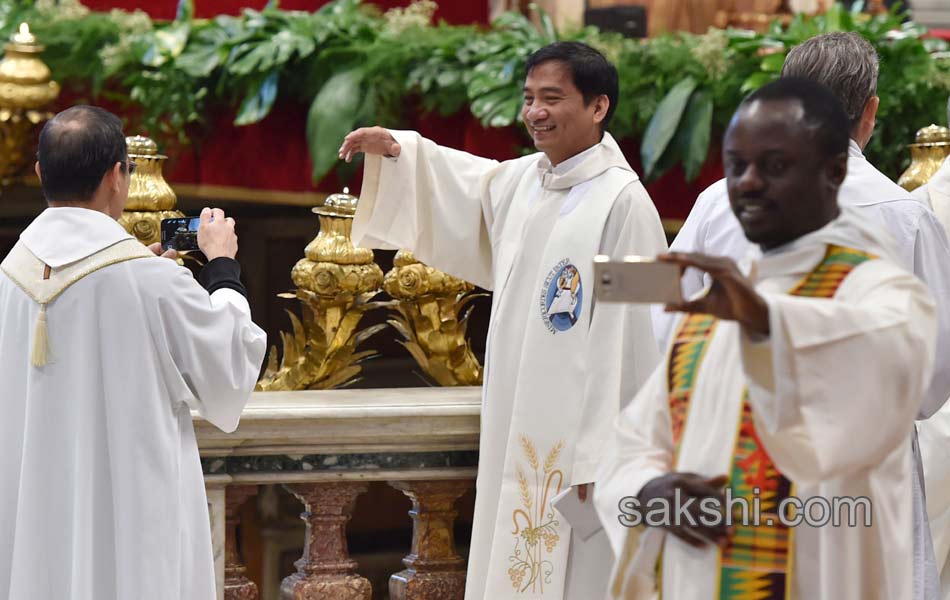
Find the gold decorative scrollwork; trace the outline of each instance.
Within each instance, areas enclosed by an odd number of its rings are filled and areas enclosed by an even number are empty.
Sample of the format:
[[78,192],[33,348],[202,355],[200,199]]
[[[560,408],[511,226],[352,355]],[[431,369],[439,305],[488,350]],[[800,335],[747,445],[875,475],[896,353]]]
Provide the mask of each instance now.
[[466,338],[467,323],[471,308],[470,301],[485,294],[475,294],[473,285],[417,261],[409,251],[401,250],[394,259],[394,267],[386,276],[383,285],[386,292],[396,300],[395,308],[398,313],[388,321],[405,338],[402,342],[424,372],[440,386],[479,385],[482,381],[482,367],[472,352],[470,343]]
[[271,348],[267,368],[256,389],[266,391],[339,388],[354,383],[361,370],[360,362],[376,354],[375,350],[358,351],[359,344],[387,326],[382,324],[359,330],[361,319],[369,311],[389,304],[372,300],[379,293],[383,278],[382,270],[373,262],[373,251],[354,247],[351,240],[352,218],[355,213],[356,199],[348,194],[335,194],[327,198],[323,206],[313,209],[319,215],[320,230],[317,236],[305,249],[305,256],[292,269],[292,279],[298,287],[293,293],[280,296],[299,299],[303,310],[303,320],[288,310],[293,332],[281,334],[283,355],[278,363],[276,348]]

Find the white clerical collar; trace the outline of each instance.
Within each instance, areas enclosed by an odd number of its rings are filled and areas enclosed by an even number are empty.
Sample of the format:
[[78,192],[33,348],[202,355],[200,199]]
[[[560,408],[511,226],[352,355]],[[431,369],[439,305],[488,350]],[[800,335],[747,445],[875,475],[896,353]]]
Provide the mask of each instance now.
[[102,212],[78,207],[50,207],[38,216],[20,235],[20,239],[33,255],[51,267],[58,268],[75,262],[131,237],[119,223]]
[[564,175],[582,163],[588,156],[592,155],[603,142],[602,141],[595,144],[583,151],[561,162],[557,165],[552,167],[550,160],[546,155],[542,157],[539,164],[539,168],[545,172],[550,172],[557,176]]

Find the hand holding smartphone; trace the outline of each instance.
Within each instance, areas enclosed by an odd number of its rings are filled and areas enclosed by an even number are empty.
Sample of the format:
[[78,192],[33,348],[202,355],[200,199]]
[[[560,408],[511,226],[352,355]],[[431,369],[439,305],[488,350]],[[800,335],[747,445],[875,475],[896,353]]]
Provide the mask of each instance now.
[[638,256],[627,256],[620,260],[612,260],[607,256],[599,255],[594,258],[595,293],[598,300],[606,302],[676,304],[683,303],[679,264],[659,261],[654,258]]
[[161,224],[161,245],[163,252],[172,249],[180,252],[198,250],[197,234],[200,223],[200,217],[181,217],[177,218],[162,219]]

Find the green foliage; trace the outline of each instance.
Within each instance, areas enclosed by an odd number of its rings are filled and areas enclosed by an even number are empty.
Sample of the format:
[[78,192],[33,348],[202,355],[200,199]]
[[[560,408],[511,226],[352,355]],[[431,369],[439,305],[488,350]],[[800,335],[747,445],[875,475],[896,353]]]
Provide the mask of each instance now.
[[610,129],[616,138],[640,138],[645,177],[652,178],[681,163],[688,179],[695,179],[743,96],[779,76],[788,48],[815,35],[830,31],[857,31],[872,43],[881,57],[879,127],[867,150],[868,157],[895,178],[909,158],[904,147],[919,127],[942,120],[950,87],[950,63],[943,42],[923,39],[924,29],[894,13],[873,18],[836,6],[820,17],[796,16],[786,28],[776,23],[764,34],[733,30],[712,30],[700,36],[676,32],[641,42],[591,28],[559,33],[544,13],[536,15],[540,26],[520,14],[506,13],[487,28],[430,23],[435,4],[427,0],[384,14],[358,0],[337,0],[312,13],[280,10],[274,0],[261,10],[206,20],[193,18],[193,0],[180,0],[175,21],[156,23],[140,12],[91,13],[74,0],[0,0],[0,36],[9,36],[21,21],[28,21],[47,48],[43,56],[60,82],[90,99],[102,95],[124,102],[135,125],[166,140],[199,135],[208,115],[224,107],[234,110],[236,126],[260,122],[282,101],[310,105],[306,130],[316,180],[338,165],[336,153],[345,132],[364,124],[398,126],[419,109],[450,115],[467,108],[488,127],[507,127],[519,123],[525,58],[536,49],[557,39],[578,39],[599,48],[619,68],[621,96]]

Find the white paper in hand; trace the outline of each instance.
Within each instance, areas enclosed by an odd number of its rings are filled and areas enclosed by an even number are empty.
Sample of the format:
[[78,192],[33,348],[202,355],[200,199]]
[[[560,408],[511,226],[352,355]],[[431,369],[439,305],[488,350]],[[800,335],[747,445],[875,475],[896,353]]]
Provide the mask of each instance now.
[[569,487],[562,491],[552,499],[552,506],[565,518],[575,534],[583,541],[587,540],[603,528],[595,510],[593,501],[594,485],[588,485],[588,495],[586,501],[582,503],[574,489]]

